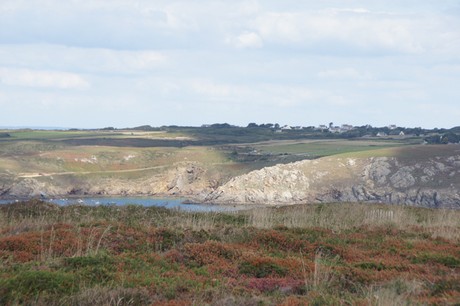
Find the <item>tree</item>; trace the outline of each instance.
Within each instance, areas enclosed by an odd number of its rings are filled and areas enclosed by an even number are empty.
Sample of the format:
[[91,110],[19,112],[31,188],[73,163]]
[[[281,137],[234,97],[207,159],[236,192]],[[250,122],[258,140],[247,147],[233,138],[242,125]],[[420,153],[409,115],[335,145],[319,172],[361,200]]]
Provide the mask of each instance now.
[[212,124],[211,127],[214,128],[228,128],[233,127],[230,124],[226,123],[214,123],[216,124]]

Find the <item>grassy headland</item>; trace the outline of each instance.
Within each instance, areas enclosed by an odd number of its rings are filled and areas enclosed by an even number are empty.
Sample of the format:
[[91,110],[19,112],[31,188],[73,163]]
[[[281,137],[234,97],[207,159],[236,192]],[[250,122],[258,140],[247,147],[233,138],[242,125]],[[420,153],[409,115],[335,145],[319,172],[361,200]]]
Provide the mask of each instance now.
[[[0,194],[13,197],[21,197],[40,194],[59,195],[75,194],[84,195],[100,194],[161,195],[173,193],[183,195],[208,193],[212,189],[225,183],[234,177],[265,167],[293,162],[305,159],[312,159],[336,154],[405,146],[413,143],[414,139],[392,139],[356,140],[340,138],[339,134],[326,133],[312,129],[285,131],[281,133],[269,128],[211,127],[196,128],[192,127],[168,127],[161,128],[114,130],[116,129],[52,131],[30,130],[20,130],[8,131],[9,137],[0,138]],[[183,188],[184,183],[193,186]]]
[[225,129],[201,128],[170,128],[165,130],[151,131],[120,130],[42,131],[26,130],[8,131],[9,137],[0,140],[0,175],[15,177],[35,177],[57,175],[79,175],[100,174],[104,172],[115,173],[121,177],[127,173],[139,172],[140,177],[148,170],[154,169],[157,174],[175,164],[186,162],[197,162],[212,168],[224,167],[229,177],[271,165],[321,157],[343,153],[374,149],[403,146],[411,144],[412,140],[370,140],[361,141],[342,139],[333,139],[334,135],[324,134],[323,137],[332,139],[320,139],[321,133],[294,131],[277,134],[268,129],[229,128]]

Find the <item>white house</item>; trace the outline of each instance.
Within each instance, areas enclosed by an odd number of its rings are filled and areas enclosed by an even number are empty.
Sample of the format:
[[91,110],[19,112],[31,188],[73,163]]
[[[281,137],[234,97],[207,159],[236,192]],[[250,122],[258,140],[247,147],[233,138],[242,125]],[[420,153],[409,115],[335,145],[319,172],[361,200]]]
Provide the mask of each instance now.
[[331,133],[339,133],[341,132],[341,128],[337,126],[332,126],[334,127],[330,127],[329,130]]
[[352,125],[346,124],[342,124],[341,129],[343,131],[349,131],[353,129],[354,127]]

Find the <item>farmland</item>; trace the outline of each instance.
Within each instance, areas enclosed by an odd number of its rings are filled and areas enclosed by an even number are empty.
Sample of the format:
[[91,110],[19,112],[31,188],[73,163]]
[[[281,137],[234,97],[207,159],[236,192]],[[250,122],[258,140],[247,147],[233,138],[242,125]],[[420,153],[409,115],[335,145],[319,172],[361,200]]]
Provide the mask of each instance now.
[[[305,159],[310,159],[342,153],[409,145],[411,141],[378,140],[368,141],[358,141],[338,139],[320,140],[301,140],[297,139],[264,141],[268,136],[264,134],[250,133],[241,138],[237,135],[218,134],[221,130],[211,133],[207,132],[199,134],[187,130],[159,131],[132,131],[128,130],[112,131],[101,130],[95,131],[20,131],[9,131],[10,137],[0,140],[0,172],[16,176],[40,176],[37,174],[62,175],[76,174],[119,173],[121,177],[125,171],[143,173],[150,169],[165,169],[175,164],[186,161],[198,162],[212,167],[221,165],[231,169],[240,169],[231,175],[236,175],[267,166]],[[296,138],[296,133],[289,136]],[[282,138],[289,137],[283,134]]]

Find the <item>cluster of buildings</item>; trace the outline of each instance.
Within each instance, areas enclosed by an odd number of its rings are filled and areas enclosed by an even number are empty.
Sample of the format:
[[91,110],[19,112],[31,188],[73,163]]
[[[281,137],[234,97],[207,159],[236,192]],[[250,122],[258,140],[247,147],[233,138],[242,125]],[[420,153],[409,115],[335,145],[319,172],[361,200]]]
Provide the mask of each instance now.
[[[324,125],[320,125],[314,129],[322,131],[328,131],[334,133],[341,133],[353,130],[355,128],[351,125],[347,124],[343,124],[340,126],[332,126],[332,123],[328,126]],[[278,132],[286,131],[291,130],[301,130],[306,128],[302,126],[294,126],[284,125],[275,131]],[[311,128],[313,127],[308,127]]]
[[329,124],[329,126],[324,125],[320,125],[317,129],[323,131],[328,131],[334,133],[342,133],[350,131],[354,129],[355,128],[351,125],[347,124],[343,124],[340,126],[334,126],[331,124]]
[[[340,133],[345,133],[353,130],[359,128],[349,124],[343,124],[339,126],[333,125],[332,121],[329,125],[321,125],[313,128],[321,132]],[[282,132],[286,130],[299,130],[304,129],[304,127],[298,126],[293,127],[291,126],[285,125],[276,130],[276,132]],[[390,132],[399,128],[392,124],[386,127],[391,135],[406,136],[402,130],[397,134]],[[378,137],[384,137],[390,135],[387,133],[382,131],[378,131],[375,135]],[[369,125],[367,125],[366,128],[370,129],[373,128]]]
[[[255,123],[251,123],[246,127],[251,128],[266,128],[273,129],[277,133],[281,133],[285,131],[289,131],[302,130],[306,129],[309,130],[315,130],[323,132],[338,133],[338,134],[343,133],[349,132],[357,129],[361,129],[365,128],[370,133],[377,137],[384,137],[390,135],[395,136],[393,135],[405,136],[405,132],[396,125],[392,124],[387,126],[383,128],[374,128],[370,125],[358,127],[349,124],[335,125],[331,122],[327,125],[320,125],[316,127],[312,126],[306,127],[300,126],[296,126],[273,124],[263,124],[259,125]],[[237,127],[227,124],[215,124],[211,125],[205,124],[200,127]]]

